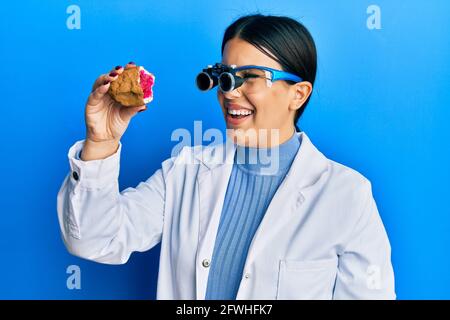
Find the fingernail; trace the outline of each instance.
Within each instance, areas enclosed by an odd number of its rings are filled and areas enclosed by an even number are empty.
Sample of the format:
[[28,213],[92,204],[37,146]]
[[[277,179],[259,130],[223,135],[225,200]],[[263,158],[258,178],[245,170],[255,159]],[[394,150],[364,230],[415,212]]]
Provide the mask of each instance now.
[[131,61],[127,64],[131,64],[135,65],[136,64],[132,61]]
[[118,73],[117,73],[113,71],[113,72],[110,73],[109,76],[114,77],[118,75]]
[[105,80],[103,83],[103,85],[106,85],[110,83],[110,81],[109,80]]
[[122,68],[123,67],[119,65],[115,67],[115,70],[118,70]]

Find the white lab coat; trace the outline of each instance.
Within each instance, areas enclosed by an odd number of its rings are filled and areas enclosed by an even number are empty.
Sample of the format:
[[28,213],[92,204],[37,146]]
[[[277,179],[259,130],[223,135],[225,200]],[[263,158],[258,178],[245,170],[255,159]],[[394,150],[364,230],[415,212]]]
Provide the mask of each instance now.
[[[71,147],[68,154],[71,172],[66,176],[57,197],[57,209],[63,240],[70,253],[86,259],[109,264],[125,264],[133,251],[146,251],[161,242],[157,295],[157,299],[204,299],[211,259],[224,198],[233,163],[235,145],[229,141],[215,146],[184,147],[177,155],[162,162],[161,167],[147,180],[119,192],[118,182],[121,145],[116,153],[103,160],[82,161],[74,158],[83,146],[83,139]],[[245,264],[237,299],[395,299],[394,280],[389,241],[372,195],[370,182],[358,172],[328,159],[316,149],[306,134],[297,133],[303,141],[287,175],[274,196],[252,241]]]

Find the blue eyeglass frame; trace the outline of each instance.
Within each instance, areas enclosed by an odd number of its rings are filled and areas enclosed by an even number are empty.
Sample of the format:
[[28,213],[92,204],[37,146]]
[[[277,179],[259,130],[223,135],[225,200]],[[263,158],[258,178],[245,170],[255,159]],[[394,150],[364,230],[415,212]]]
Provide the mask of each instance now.
[[279,80],[288,80],[292,81],[297,82],[303,81],[304,80],[300,77],[291,73],[280,70],[275,69],[268,67],[253,65],[247,65],[245,66],[244,66],[232,68],[232,72],[236,72],[249,69],[256,69],[270,71],[272,76],[269,80],[273,82]]

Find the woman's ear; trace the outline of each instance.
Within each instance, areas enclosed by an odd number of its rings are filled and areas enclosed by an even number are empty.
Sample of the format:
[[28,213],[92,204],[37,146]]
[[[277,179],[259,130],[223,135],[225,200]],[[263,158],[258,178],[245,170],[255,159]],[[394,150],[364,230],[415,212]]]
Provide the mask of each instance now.
[[302,82],[295,83],[295,84],[291,86],[292,94],[293,97],[290,104],[290,109],[295,111],[301,108],[310,95],[312,91],[312,85],[310,82],[306,81],[302,81]]

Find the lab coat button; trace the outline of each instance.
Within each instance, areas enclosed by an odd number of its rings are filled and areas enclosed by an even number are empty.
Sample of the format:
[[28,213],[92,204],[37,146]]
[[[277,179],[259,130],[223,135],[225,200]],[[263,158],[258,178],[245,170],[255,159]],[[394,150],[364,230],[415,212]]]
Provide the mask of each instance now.
[[203,267],[208,268],[210,265],[210,261],[208,259],[204,259],[202,262]]
[[78,180],[79,178],[79,176],[77,172],[75,171],[73,171],[72,175],[75,180]]
[[249,279],[250,277],[250,273],[245,273],[244,277],[245,279]]

